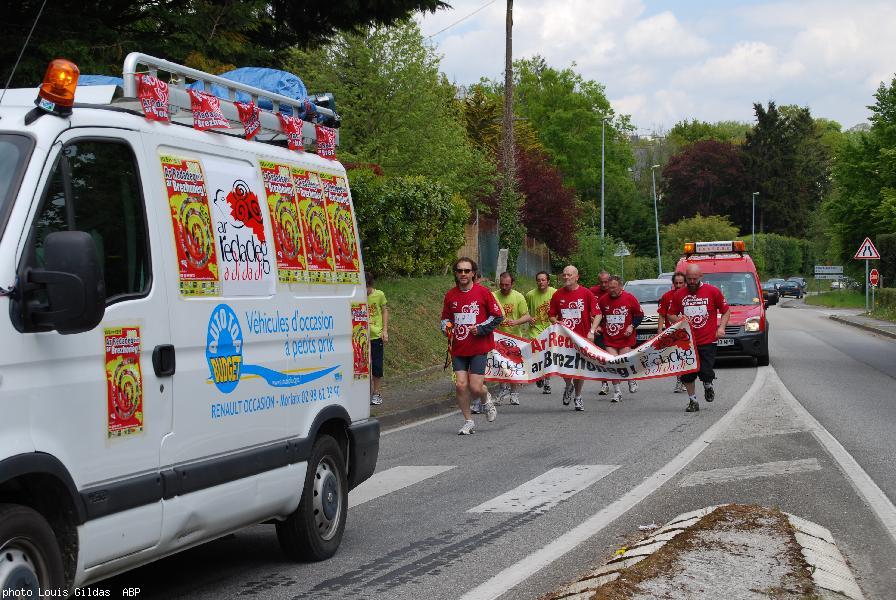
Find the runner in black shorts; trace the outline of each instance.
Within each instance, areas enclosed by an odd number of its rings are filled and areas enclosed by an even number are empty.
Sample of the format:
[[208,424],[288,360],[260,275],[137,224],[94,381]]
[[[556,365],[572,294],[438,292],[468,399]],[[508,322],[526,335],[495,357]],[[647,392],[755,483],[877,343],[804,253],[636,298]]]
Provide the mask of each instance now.
[[[484,378],[487,354],[494,348],[493,332],[503,319],[502,309],[488,289],[474,282],[474,275],[477,269],[475,262],[465,257],[457,260],[454,265],[455,287],[448,291],[444,297],[441,325],[442,332],[449,337],[452,362],[456,378],[455,385],[458,404],[464,418],[464,423],[458,434],[467,435],[474,433],[475,426],[470,409],[470,398],[481,398],[485,390]],[[493,402],[489,401],[483,405],[489,423],[495,420],[497,412]]]

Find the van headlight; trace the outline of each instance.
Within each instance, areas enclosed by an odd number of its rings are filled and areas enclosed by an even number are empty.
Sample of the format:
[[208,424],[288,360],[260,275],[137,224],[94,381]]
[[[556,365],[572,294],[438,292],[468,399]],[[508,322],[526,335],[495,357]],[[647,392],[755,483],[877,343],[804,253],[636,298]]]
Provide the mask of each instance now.
[[758,332],[760,329],[760,321],[759,317],[751,317],[745,321],[744,327],[746,332],[750,333],[754,332]]

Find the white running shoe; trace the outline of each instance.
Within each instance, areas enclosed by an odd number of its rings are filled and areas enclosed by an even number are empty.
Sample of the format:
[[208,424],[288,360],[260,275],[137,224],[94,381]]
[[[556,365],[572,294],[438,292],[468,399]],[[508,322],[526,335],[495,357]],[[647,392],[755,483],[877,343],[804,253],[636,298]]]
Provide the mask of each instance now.
[[378,393],[376,393],[371,396],[370,403],[372,405],[380,405],[383,403],[383,399],[381,395]]
[[[498,391],[497,396],[493,401],[497,405],[504,404],[509,399],[510,391],[509,385],[505,387],[506,384],[502,384]],[[490,396],[489,401],[493,400]]]
[[574,393],[574,385],[571,380],[567,380],[565,388],[563,394],[562,401],[563,405],[569,405],[573,397]]
[[482,412],[482,406],[481,401],[477,399],[471,406],[471,413],[474,414],[481,414]]
[[575,397],[574,402],[574,409],[577,411],[585,411],[582,398],[579,396],[580,397]]
[[618,391],[613,393],[613,395],[611,399],[611,403],[618,403],[622,400],[622,395],[621,391]]
[[458,435],[470,435],[475,433],[475,422],[472,420],[465,420],[463,425],[461,429],[459,430]]
[[601,385],[601,390],[599,391],[599,395],[608,395],[609,391],[609,385],[607,381],[603,381]]
[[516,392],[512,392],[510,395],[510,404],[513,405],[520,405],[519,394]]
[[681,393],[685,391],[685,387],[682,381],[681,381],[679,377],[676,381],[675,387],[674,389],[674,393]]
[[632,394],[636,393],[638,390],[638,385],[636,381],[629,381],[628,384],[629,393]]
[[489,422],[495,421],[497,415],[497,411],[494,402],[490,401],[484,404],[483,408],[486,414],[487,420]]

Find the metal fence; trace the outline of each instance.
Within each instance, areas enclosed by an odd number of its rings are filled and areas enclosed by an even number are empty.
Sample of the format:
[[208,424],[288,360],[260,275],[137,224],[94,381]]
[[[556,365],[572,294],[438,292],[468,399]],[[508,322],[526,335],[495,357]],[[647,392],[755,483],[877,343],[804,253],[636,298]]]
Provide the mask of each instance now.
[[[496,270],[499,247],[497,221],[480,217],[477,221],[466,226],[465,244],[458,250],[457,256],[467,256],[477,261],[484,276],[492,279],[497,275]],[[518,256],[516,273],[531,276],[542,270],[550,272],[550,256],[548,248],[542,243],[530,237],[526,237]]]

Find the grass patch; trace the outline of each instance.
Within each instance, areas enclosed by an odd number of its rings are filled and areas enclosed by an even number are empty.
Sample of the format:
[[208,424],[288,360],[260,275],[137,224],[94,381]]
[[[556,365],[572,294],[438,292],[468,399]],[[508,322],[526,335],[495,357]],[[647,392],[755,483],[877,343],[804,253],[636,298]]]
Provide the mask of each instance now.
[[839,290],[835,291],[823,292],[816,295],[807,296],[803,299],[806,304],[838,308],[865,308],[865,297],[864,293],[851,290]]
[[896,307],[878,307],[870,313],[871,317],[892,322],[896,322]]

